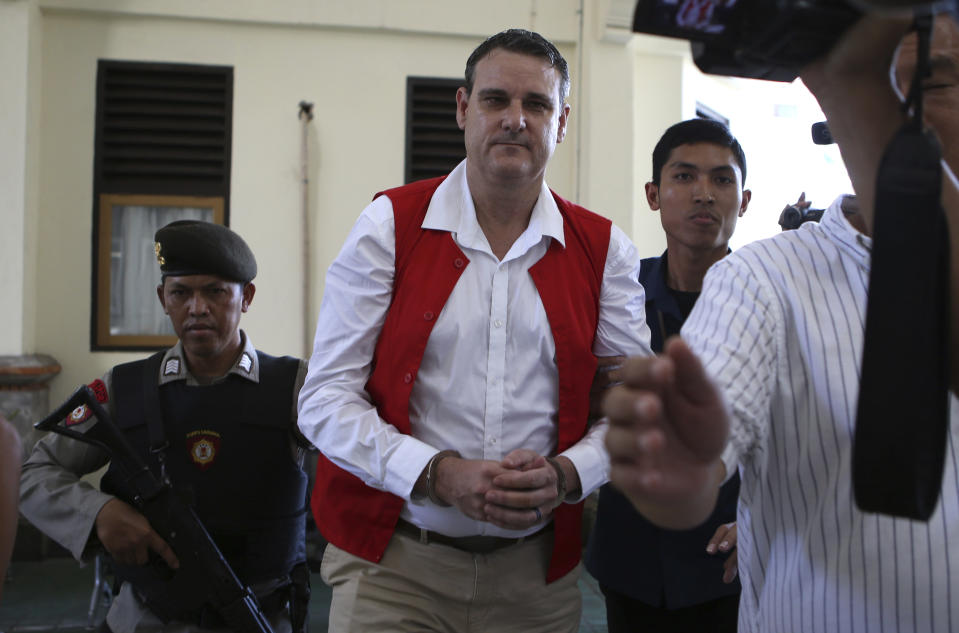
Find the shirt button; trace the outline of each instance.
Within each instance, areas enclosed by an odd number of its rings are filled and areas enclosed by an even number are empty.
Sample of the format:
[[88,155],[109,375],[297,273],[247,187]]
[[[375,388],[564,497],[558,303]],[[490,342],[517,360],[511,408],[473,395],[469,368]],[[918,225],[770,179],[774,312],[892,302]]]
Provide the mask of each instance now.
[[494,325],[497,329],[498,328],[502,327],[502,321],[498,319],[494,321]]
[[461,258],[456,258],[453,263],[455,268],[462,268],[465,264],[464,260]]
[[411,373],[406,373],[403,378],[404,383],[408,383],[407,384],[411,382],[413,378]]
[[429,321],[433,320],[434,316],[434,314],[430,311],[426,311],[423,316],[424,320]]

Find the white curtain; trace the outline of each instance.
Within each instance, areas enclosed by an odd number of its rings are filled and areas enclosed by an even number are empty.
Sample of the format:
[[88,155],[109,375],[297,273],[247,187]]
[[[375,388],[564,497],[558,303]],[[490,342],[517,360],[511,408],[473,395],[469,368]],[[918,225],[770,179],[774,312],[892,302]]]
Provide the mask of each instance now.
[[189,219],[213,221],[213,209],[160,206],[136,206],[114,205],[112,209],[112,225],[110,303],[110,331],[112,335],[173,335],[173,330],[157,299],[155,289],[160,279],[159,265],[155,256],[153,236],[159,228],[175,220]]

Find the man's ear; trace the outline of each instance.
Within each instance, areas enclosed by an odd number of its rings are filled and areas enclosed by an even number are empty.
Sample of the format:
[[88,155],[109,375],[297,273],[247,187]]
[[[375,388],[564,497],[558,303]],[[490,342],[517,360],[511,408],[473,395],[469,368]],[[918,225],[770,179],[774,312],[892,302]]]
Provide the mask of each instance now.
[[751,199],[751,190],[743,190],[742,201],[738,216],[741,217],[745,214],[749,203]]
[[645,190],[647,202],[651,210],[656,211],[660,210],[659,186],[652,182],[647,182],[645,185]]
[[255,285],[251,282],[247,282],[242,288],[242,295],[243,295],[241,307],[242,312],[247,312],[255,294]]
[[561,143],[564,139],[566,134],[568,119],[571,109],[570,105],[567,103],[563,103],[561,109],[559,120],[556,143]]
[[156,288],[157,297],[165,314],[169,314],[165,304],[165,298],[163,290],[164,284],[161,282]]
[[469,94],[464,86],[457,89],[456,98],[456,118],[459,129],[465,129],[466,116],[466,112],[468,105]]

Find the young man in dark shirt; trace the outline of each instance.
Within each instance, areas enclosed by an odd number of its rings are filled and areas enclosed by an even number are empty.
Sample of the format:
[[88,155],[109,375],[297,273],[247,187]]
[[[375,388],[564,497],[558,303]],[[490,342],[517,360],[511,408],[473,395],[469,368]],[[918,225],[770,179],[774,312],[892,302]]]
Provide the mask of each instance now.
[[[725,534],[735,520],[740,479],[736,475],[722,487],[716,509],[706,522],[696,529],[681,531],[662,530],[645,520],[622,494],[608,485],[601,490],[596,522],[587,554],[587,569],[599,580],[607,601],[609,631],[736,631],[740,585],[736,579],[735,558],[714,555],[730,550],[736,533]],[[746,211],[752,193],[743,189],[746,171],[745,156],[738,142],[724,125],[711,120],[695,119],[673,125],[664,134],[653,151],[653,180],[645,185],[647,200],[652,210],[659,211],[667,240],[667,252],[641,261],[640,281],[646,292],[646,318],[651,331],[651,349],[660,354],[665,339],[679,332],[699,295],[707,269],[729,252],[728,243],[738,220]]]

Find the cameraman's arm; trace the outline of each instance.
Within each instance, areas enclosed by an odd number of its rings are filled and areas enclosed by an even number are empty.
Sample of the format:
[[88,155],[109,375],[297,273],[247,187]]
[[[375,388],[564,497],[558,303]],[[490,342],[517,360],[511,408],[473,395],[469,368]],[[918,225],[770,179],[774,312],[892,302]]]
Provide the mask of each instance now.
[[828,55],[804,68],[799,76],[817,99],[827,118],[830,132],[837,143],[860,204],[860,211],[871,233],[872,228],[876,181],[880,159],[887,144],[906,120],[900,110],[900,101],[890,82],[889,70],[897,46],[910,23],[908,19],[883,19],[867,16],[851,27]]
[[[851,28],[827,56],[803,69],[801,76],[805,84],[816,97],[827,118],[831,134],[836,139],[858,198],[863,218],[871,233],[879,161],[888,143],[906,119],[900,109],[900,99],[892,85],[889,72],[897,47],[910,24],[911,19],[866,16]],[[935,103],[926,103],[926,122],[937,131],[946,157],[944,168],[942,201],[950,230],[951,266],[951,298],[952,314],[959,314],[959,183],[953,175],[959,168],[959,126],[955,122],[955,114],[959,109],[959,90],[956,85],[956,70],[959,66],[959,29],[952,18],[941,16],[937,19],[932,56],[938,55],[944,63],[936,66]],[[957,322],[953,317],[950,348],[952,390],[959,395],[959,331],[955,330]]]

